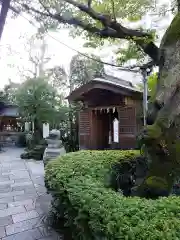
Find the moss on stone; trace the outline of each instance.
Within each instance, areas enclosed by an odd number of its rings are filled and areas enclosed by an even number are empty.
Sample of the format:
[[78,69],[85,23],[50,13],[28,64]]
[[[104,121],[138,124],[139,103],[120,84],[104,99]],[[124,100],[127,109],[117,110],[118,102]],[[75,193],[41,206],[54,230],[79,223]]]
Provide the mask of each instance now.
[[154,123],[153,125],[148,125],[147,128],[147,132],[148,138],[153,139],[155,139],[159,138],[162,134],[162,132],[160,126],[158,124]]
[[168,189],[168,184],[166,180],[164,178],[155,176],[149,176],[151,177],[147,178],[145,182],[148,187],[160,189]]
[[166,46],[171,44],[175,42],[179,39],[180,39],[180,13],[178,13],[173,20],[166,32],[164,36],[162,41],[162,45]]

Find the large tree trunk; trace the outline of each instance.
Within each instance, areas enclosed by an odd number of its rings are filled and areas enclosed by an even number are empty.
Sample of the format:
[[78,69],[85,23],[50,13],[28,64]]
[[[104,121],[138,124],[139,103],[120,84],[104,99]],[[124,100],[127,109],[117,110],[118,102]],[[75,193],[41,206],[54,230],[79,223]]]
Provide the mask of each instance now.
[[140,141],[146,146],[150,163],[150,167],[149,172],[143,183],[139,188],[139,194],[143,197],[148,197],[155,198],[159,196],[167,196],[171,191],[174,181],[180,174],[180,14],[178,13],[163,37],[160,49],[160,60],[159,79],[155,98],[151,99],[151,103],[149,105],[149,111],[147,121],[148,125],[142,132],[139,137]]

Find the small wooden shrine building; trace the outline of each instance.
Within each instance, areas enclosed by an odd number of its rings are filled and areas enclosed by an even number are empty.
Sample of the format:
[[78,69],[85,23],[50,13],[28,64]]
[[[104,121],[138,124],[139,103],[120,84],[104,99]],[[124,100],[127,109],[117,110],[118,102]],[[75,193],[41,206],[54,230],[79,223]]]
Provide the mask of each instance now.
[[79,114],[79,141],[80,149],[97,149],[95,150],[104,149],[132,149],[136,147],[136,135],[141,127],[140,114],[142,111],[142,100],[143,96],[141,91],[134,87],[132,83],[121,79],[106,75],[100,78],[97,78],[74,90],[67,98],[71,102],[81,102],[83,106]]
[[18,106],[11,104],[0,102],[0,142],[1,144],[12,143],[16,141],[17,137],[21,131],[21,128],[19,124],[19,115]]

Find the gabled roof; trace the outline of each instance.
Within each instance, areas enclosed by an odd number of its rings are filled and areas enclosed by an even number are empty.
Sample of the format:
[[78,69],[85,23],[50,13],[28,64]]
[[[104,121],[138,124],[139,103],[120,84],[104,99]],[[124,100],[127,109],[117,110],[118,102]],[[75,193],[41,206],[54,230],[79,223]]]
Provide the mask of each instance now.
[[128,81],[108,75],[103,75],[102,77],[98,77],[76,89],[66,98],[71,101],[76,101],[80,100],[83,95],[94,89],[107,89],[113,92],[129,96],[134,95],[142,95],[142,91],[136,88],[132,83],[133,82]]

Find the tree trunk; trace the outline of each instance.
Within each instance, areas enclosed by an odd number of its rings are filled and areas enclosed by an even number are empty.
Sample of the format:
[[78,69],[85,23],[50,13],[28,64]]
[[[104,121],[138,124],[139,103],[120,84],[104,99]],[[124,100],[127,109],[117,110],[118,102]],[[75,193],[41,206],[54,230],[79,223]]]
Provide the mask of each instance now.
[[171,191],[174,182],[180,174],[180,13],[178,13],[163,37],[160,49],[160,55],[159,57],[160,61],[159,78],[155,98],[151,99],[151,103],[149,105],[149,111],[147,119],[147,123],[149,124],[142,132],[139,137],[142,144],[145,144],[150,162],[150,167],[149,172],[138,190],[140,195],[143,197],[155,198],[159,196],[167,196]]
[[34,143],[35,145],[39,144],[40,140],[42,140],[43,136],[41,123],[40,125],[39,122],[37,118],[35,118],[34,121]]
[[6,20],[9,8],[10,8],[10,4],[11,0],[4,0],[6,1],[1,1],[1,5],[0,20],[0,41],[2,36],[2,35],[4,28],[4,27]]

